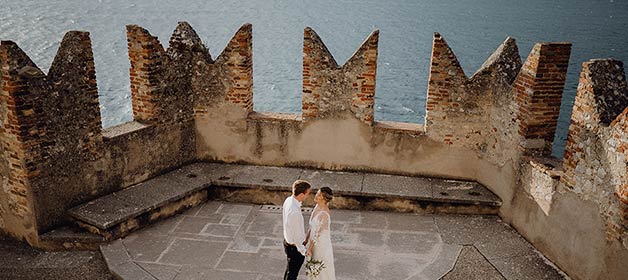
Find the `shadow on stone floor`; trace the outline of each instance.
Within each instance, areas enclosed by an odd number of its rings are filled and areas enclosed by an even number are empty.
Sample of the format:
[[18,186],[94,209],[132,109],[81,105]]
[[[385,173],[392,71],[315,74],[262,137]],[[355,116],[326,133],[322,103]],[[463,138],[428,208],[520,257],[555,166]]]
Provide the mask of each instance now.
[[80,251],[48,252],[37,250],[22,242],[16,241],[8,237],[0,235],[0,279],[22,280],[43,279],[60,280],[58,279],[77,280],[82,280],[86,279],[95,280],[112,280],[114,279],[107,267],[100,252],[96,251]]

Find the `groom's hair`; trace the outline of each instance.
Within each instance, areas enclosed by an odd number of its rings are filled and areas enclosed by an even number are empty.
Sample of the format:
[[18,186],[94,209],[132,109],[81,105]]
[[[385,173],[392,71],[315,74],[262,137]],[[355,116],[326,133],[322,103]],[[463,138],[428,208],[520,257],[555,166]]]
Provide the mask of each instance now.
[[307,190],[311,188],[311,186],[309,182],[302,180],[297,180],[293,183],[292,187],[292,191],[294,196],[297,196],[303,193],[306,193]]

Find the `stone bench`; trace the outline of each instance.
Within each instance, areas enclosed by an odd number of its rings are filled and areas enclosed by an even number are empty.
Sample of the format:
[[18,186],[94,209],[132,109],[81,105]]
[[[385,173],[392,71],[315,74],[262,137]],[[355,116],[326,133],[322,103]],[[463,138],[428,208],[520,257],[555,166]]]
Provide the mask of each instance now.
[[[312,183],[314,189],[326,186],[333,189],[335,196],[331,206],[335,208],[366,210],[381,210],[409,212],[473,214],[496,214],[502,203],[499,198],[483,186],[475,182],[356,172],[344,172],[297,168],[212,163],[194,163],[122,190],[86,203],[70,209],[69,214],[81,227],[110,239],[123,236],[136,229],[160,219],[170,216],[210,199],[260,204],[281,205],[286,196],[290,195],[291,185],[296,179],[304,179]],[[308,200],[304,206],[311,206],[314,201]]]

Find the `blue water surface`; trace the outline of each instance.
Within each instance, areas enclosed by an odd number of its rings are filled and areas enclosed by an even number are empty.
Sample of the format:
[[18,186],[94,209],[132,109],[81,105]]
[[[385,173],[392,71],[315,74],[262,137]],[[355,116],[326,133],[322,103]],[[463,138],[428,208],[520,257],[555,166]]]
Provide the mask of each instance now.
[[165,1],[159,0],[127,1],[123,0],[79,1],[10,1],[0,4],[0,39],[16,41],[40,67],[47,72],[64,33],[69,30],[91,31],[99,88],[103,125],[109,127],[132,119],[125,31],[125,24],[138,24],[146,28],[165,45],[178,21],[188,21],[197,31],[214,57],[218,55],[236,30],[245,22],[253,23],[254,73],[254,106],[256,111],[300,112],[302,45],[303,27],[310,26],[316,30],[340,64],[346,61],[373,29],[380,29],[375,119],[423,123],[432,36],[433,32],[441,33],[455,52],[467,75],[471,75],[507,36],[515,37],[524,60],[534,43],[544,41],[566,41],[574,43],[554,149],[554,155],[562,156],[581,63],[589,59],[612,57],[628,62],[628,0],[531,0],[525,1],[503,0],[315,0],[260,0],[256,1],[212,0]]

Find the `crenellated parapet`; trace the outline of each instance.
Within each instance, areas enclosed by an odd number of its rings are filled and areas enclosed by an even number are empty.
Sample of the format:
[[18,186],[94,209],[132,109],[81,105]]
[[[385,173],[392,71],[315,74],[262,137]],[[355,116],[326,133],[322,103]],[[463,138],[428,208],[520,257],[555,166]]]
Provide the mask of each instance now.
[[571,45],[567,43],[537,43],[522,66],[515,39],[507,38],[474,75],[468,78],[459,63],[454,53],[441,35],[436,32],[434,36],[426,110],[426,132],[434,139],[449,145],[467,146],[499,161],[513,157],[503,152],[514,145],[518,146],[524,155],[550,155],[558,118],[569,58]]
[[50,68],[47,78],[53,90],[49,99],[54,101],[44,103],[45,111],[52,116],[47,119],[48,125],[55,133],[51,137],[57,145],[64,145],[63,151],[74,149],[87,159],[98,156],[102,140],[102,127],[93,54],[89,33],[85,32],[71,31],[65,35]]
[[[425,125],[374,120],[379,31],[373,31],[343,66],[338,64],[314,29],[304,29],[303,53],[302,114],[253,111],[252,25],[245,24],[237,30],[222,52],[214,59],[190,24],[180,21],[165,48],[147,29],[134,25],[127,26],[127,36],[134,121],[102,129],[91,41],[87,32],[68,31],[46,76],[15,43],[4,40],[0,46],[0,137],[1,149],[0,229],[38,246],[39,235],[65,222],[65,210],[89,200],[144,181],[166,171],[196,160],[427,176],[480,181],[504,201],[499,214],[565,270],[583,279],[598,279],[607,272],[628,276],[620,267],[628,257],[628,93],[622,62],[610,59],[584,62],[573,110],[564,160],[550,156],[571,49],[570,43],[537,43],[523,63],[515,40],[508,37],[473,75],[467,77],[451,47],[439,33],[434,34],[427,95]],[[131,202],[120,201],[122,207]]]
[[196,99],[194,107],[196,113],[201,115],[206,114],[208,109],[222,103],[232,104],[242,109],[247,113],[253,111],[253,73],[252,42],[252,24],[244,24],[234,35],[220,55],[213,62],[208,54],[205,60],[200,59],[196,61],[197,67],[195,70],[195,74],[192,78],[192,87],[197,99]]
[[252,69],[252,28],[250,24],[243,25],[237,32],[220,55],[214,61],[196,33],[188,23],[180,22],[172,35],[169,48],[165,51],[158,39],[142,28],[134,25],[127,26],[127,33],[131,66],[131,88],[133,95],[133,111],[135,120],[148,123],[159,122],[174,122],[191,119],[194,113],[201,114],[217,102],[224,102],[235,104],[248,112],[252,111],[253,102],[252,88],[253,84]]
[[427,134],[433,139],[448,145],[463,146],[477,150],[483,153],[497,153],[511,142],[503,139],[503,135],[514,137],[511,126],[516,117],[512,115],[513,100],[510,96],[511,86],[521,67],[521,61],[515,39],[507,38],[477,71],[469,78],[462,69],[455,54],[440,33],[434,35],[427,96],[425,124]]
[[370,125],[374,123],[374,98],[375,94],[379,30],[374,30],[344,65],[339,66],[317,33],[309,27],[304,30],[303,61],[303,79],[302,116],[305,121],[321,118],[333,118],[348,112],[364,123]]
[[601,212],[606,216],[608,238],[620,238],[622,234],[628,231],[628,200],[626,195],[627,191],[628,171],[626,167],[628,160],[628,143],[626,111],[628,104],[628,89],[622,61],[610,59],[585,61],[582,69],[576,97],[574,104],[564,158],[564,173],[563,180],[568,187],[584,199],[598,201],[600,205]]
[[519,122],[519,134],[522,138],[520,145],[526,155],[541,155],[550,156],[558,119],[563,91],[564,88],[571,49],[571,43],[537,43],[533,48],[514,83],[513,88],[517,102],[517,110]]
[[[2,41],[0,48],[0,55],[2,86],[1,90],[2,104],[2,114],[0,115],[2,124],[2,143],[3,149],[2,166],[4,178],[3,185],[6,197],[2,204],[3,224],[8,231],[26,231],[25,235],[29,236],[36,232],[35,224],[30,223],[35,214],[30,178],[39,176],[42,172],[38,165],[44,160],[41,146],[48,141],[45,128],[45,119],[41,117],[44,113],[43,105],[39,96],[32,91],[41,85],[46,83],[45,76],[14,42]],[[20,223],[15,221],[21,218],[28,222]]]
[[[5,189],[9,189],[6,202],[11,214],[27,221],[19,228],[14,228],[15,232],[22,232],[31,243],[38,230],[46,227],[56,219],[50,215],[49,207],[55,207],[58,203],[56,195],[47,192],[56,187],[51,178],[76,175],[68,166],[90,168],[83,163],[95,160],[101,155],[102,141],[100,113],[91,43],[88,32],[71,31],[66,34],[47,76],[13,42],[3,41],[0,47],[2,55],[2,82],[3,124],[2,135],[6,168],[3,173],[7,178]],[[20,223],[11,223],[14,227]]]

